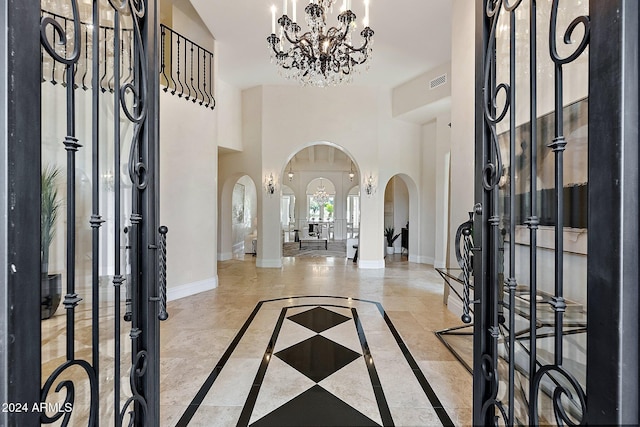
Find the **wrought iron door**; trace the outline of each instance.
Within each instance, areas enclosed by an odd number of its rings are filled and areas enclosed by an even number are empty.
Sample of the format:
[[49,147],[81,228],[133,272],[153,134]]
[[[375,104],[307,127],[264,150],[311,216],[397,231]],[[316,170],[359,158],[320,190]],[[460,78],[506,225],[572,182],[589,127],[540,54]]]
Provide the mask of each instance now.
[[[61,109],[66,125],[58,150],[66,150],[66,166],[56,166],[67,189],[63,204],[66,211],[64,253],[65,262],[61,273],[65,280],[62,303],[66,313],[66,325],[59,332],[66,340],[63,362],[56,365],[56,357],[43,357],[43,384],[39,401],[44,403],[40,415],[41,424],[60,422],[64,425],[159,425],[159,320],[167,319],[164,265],[166,228],[159,227],[158,124],[158,77],[157,6],[155,0],[43,0],[40,33],[43,50],[41,67],[43,140],[58,137],[52,111]],[[56,146],[48,144],[42,162],[55,163],[57,155]],[[44,320],[42,334],[44,339],[55,339]]]
[[[586,253],[574,248],[568,252],[563,246],[569,233],[583,238],[586,246],[587,210],[587,143],[588,91],[587,80],[580,86],[580,76],[588,74],[587,51],[591,27],[587,1],[488,0],[480,12],[482,52],[480,57],[478,103],[482,109],[477,118],[478,137],[476,150],[477,182],[474,230],[475,321],[474,350],[474,422],[478,424],[580,424],[586,417],[586,281],[571,280],[569,285],[565,272],[586,267]],[[574,296],[565,295],[570,287]]]
[[478,3],[476,25],[476,143],[475,204],[472,220],[460,228],[466,251],[458,259],[467,272],[473,269],[473,302],[467,291],[465,313],[468,321],[469,305],[474,304],[474,385],[473,420],[475,425],[566,424],[637,425],[640,419],[638,408],[638,267],[638,103],[638,2],[625,0],[485,0]]

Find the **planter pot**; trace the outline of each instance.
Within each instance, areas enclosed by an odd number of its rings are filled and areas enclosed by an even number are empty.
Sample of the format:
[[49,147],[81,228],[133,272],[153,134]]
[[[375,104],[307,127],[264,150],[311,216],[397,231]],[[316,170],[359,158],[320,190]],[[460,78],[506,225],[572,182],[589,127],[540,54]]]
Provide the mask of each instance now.
[[61,274],[50,274],[42,277],[41,282],[41,319],[43,320],[52,317],[56,311],[60,303],[62,289]]
[[390,255],[394,254],[394,248],[392,247],[388,247],[386,248],[386,252],[389,256]]

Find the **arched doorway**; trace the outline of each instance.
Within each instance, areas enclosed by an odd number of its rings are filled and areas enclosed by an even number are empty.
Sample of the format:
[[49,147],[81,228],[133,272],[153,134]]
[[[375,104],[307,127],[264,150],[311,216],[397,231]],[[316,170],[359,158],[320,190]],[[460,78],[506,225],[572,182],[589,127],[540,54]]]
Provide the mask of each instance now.
[[384,222],[385,236],[386,262],[408,260],[408,232],[410,212],[410,202],[409,191],[407,186],[403,179],[396,175],[391,178],[386,186],[384,196]]
[[234,258],[241,258],[248,254],[255,254],[254,240],[257,244],[258,213],[257,194],[258,189],[253,178],[246,174],[238,173],[226,179],[221,188],[218,213],[218,260],[222,261]]
[[[305,246],[304,241],[312,239],[326,241],[328,250],[332,247],[341,253],[327,256],[347,256],[345,246],[347,237],[354,238],[353,224],[359,227],[360,218],[359,187],[359,172],[351,156],[335,144],[325,143],[317,143],[301,149],[291,156],[282,169],[283,183],[281,188],[280,213],[280,221],[282,229],[283,257],[298,256],[293,244],[294,242],[298,251]],[[325,250],[325,245],[318,245],[321,249]],[[323,255],[319,248],[317,256]],[[354,203],[353,198],[359,198]]]

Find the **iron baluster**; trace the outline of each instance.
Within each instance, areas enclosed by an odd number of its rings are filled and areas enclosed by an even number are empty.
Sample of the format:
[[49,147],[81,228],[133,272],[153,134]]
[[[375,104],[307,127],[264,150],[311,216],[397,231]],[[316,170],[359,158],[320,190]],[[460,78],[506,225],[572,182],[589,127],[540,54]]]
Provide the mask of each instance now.
[[[536,301],[537,295],[537,231],[539,223],[537,199],[537,149],[538,145],[537,138],[537,72],[530,72],[530,79],[530,168],[530,215],[526,221],[530,234],[530,250],[529,301]],[[529,377],[535,377],[538,368],[537,355],[537,304],[530,304],[529,333]],[[529,56],[530,70],[537,70],[537,37],[530,37],[530,48]],[[537,34],[537,6],[535,0],[530,2],[530,34]],[[531,423],[531,414],[537,411],[534,399],[529,398],[529,420]],[[528,392],[530,397],[535,394],[533,381],[529,381],[529,388]]]
[[170,94],[175,95],[177,89],[177,85],[176,82],[173,77],[173,31],[170,31],[170,43],[169,56],[171,59],[171,63],[170,61],[171,67],[170,76],[172,84],[171,85],[172,89],[173,89]]
[[[99,325],[100,303],[99,292],[100,274],[98,261],[100,257],[100,228],[104,222],[100,214],[100,140],[99,132],[100,118],[100,91],[98,85],[94,84],[92,88],[92,194],[92,215],[90,221],[92,233],[92,321],[95,326]],[[92,21],[94,25],[92,31],[93,54],[92,69],[93,82],[97,81],[99,77],[99,34],[100,12],[99,0],[93,0],[92,11]],[[100,372],[99,367],[99,328],[94,326],[92,340],[92,361],[96,374]],[[85,54],[89,51],[87,34],[85,31]],[[99,397],[99,381],[96,381],[96,393]],[[96,413],[100,412],[99,401],[96,401]],[[88,55],[85,56],[85,66],[88,70]],[[86,89],[83,76],[83,88]]]
[[[121,327],[120,323],[121,311],[121,288],[126,282],[121,270],[121,259],[120,255],[121,241],[121,183],[120,169],[121,159],[121,129],[120,120],[115,119],[113,123],[114,129],[114,138],[113,142],[114,156],[113,164],[114,172],[114,273],[113,281],[115,303],[114,307],[114,329],[115,333],[114,348],[115,359],[114,368],[114,408],[120,408],[120,394],[121,386],[120,381]],[[114,19],[114,59],[113,64],[114,92],[113,105],[114,117],[118,117],[121,103],[120,80],[119,42],[120,34],[120,10],[115,8]],[[119,418],[115,417],[115,426],[119,427]]]
[[561,58],[557,50],[557,24],[559,0],[553,0],[550,17],[549,44],[549,53],[555,67],[555,109],[554,114],[555,118],[554,139],[547,146],[553,150],[555,158],[555,197],[556,201],[555,246],[555,274],[554,281],[555,293],[550,303],[555,313],[554,363],[541,367],[532,380],[535,393],[531,397],[535,411],[531,414],[533,423],[537,424],[539,420],[538,413],[535,407],[542,377],[554,373],[563,376],[567,381],[573,390],[574,394],[563,385],[558,385],[553,392],[553,406],[556,422],[561,425],[574,423],[568,416],[560,399],[563,395],[572,401],[578,400],[581,412],[579,421],[584,421],[586,414],[586,397],[583,389],[574,376],[563,367],[563,320],[566,303],[564,297],[563,253],[564,249],[563,233],[564,227],[564,203],[563,186],[564,161],[563,154],[567,144],[564,134],[563,117],[563,66],[576,60],[584,51],[589,43],[590,21],[588,16],[578,16],[569,25],[564,35],[563,40],[565,44],[572,44],[571,36],[576,28],[581,24],[585,30],[581,41],[570,55]]
[[167,280],[166,271],[167,249],[166,236],[168,232],[168,228],[162,225],[159,229],[159,301],[160,305],[159,310],[158,319],[162,321],[167,320],[169,316],[167,310]]
[[163,91],[166,92],[168,91],[169,81],[166,74],[166,67],[165,60],[166,62],[165,54],[166,32],[166,27],[163,25],[161,25],[161,73],[164,79],[166,85]]
[[204,95],[201,88],[200,71],[201,70],[200,65],[200,51],[201,47],[197,46],[198,50],[197,57],[198,61],[197,66],[197,87],[199,94],[199,98],[200,100],[199,105],[203,105],[205,100]]
[[198,96],[196,88],[194,85],[194,71],[193,73],[194,65],[194,47],[193,43],[191,43],[190,52],[191,52],[190,61],[190,82],[191,86],[189,87],[193,88],[194,92],[194,96],[192,98],[192,102],[196,103],[197,99],[197,95]]
[[187,39],[183,37],[184,41],[184,75],[183,77],[184,81],[184,85],[188,91],[184,99],[188,101],[191,97],[191,89],[188,82],[187,75],[187,69],[188,71],[187,64]]
[[[177,96],[181,98],[184,92],[184,88],[182,84],[182,82],[180,78],[180,40],[181,36],[177,33],[177,58],[176,62],[177,66],[177,81],[180,85],[180,90]],[[177,85],[176,88],[177,90]]]
[[515,404],[515,336],[516,332],[515,309],[515,300],[517,284],[516,277],[515,253],[516,249],[515,243],[516,221],[516,110],[516,34],[516,11],[522,1],[518,0],[511,8],[505,2],[505,10],[509,12],[510,25],[509,34],[509,81],[510,89],[509,94],[510,98],[509,145],[509,216],[508,220],[509,234],[509,276],[505,284],[505,290],[509,296],[508,346],[508,358],[509,362],[508,377],[508,420],[512,423],[516,423],[514,410]]

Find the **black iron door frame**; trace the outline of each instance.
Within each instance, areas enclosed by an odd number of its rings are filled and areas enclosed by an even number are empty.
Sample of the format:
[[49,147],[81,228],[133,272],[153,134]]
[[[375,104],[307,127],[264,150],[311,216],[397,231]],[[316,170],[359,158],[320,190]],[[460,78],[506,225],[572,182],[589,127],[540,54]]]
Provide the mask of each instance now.
[[[0,333],[0,396],[3,403],[39,402],[40,398],[40,248],[38,232],[35,237],[28,238],[40,225],[40,104],[34,100],[40,100],[40,49],[39,32],[40,0],[6,0],[0,6],[0,96],[2,100],[0,107],[0,198],[0,264],[0,325],[2,329]],[[25,413],[1,411],[0,424],[8,426],[35,425],[39,422],[39,414],[32,412]]]
[[[586,391],[563,367],[562,329],[565,305],[562,266],[563,194],[556,190],[555,291],[551,303],[555,316],[554,361],[541,367],[536,360],[535,304],[531,304],[528,407],[527,423],[536,425],[538,418],[538,385],[542,377],[552,372],[565,379],[551,391],[555,420],[558,424],[585,423],[596,425],[639,425],[639,376],[638,302],[640,236],[638,218],[640,208],[638,115],[639,77],[638,33],[639,7],[637,0],[589,0],[589,16],[576,16],[568,29],[556,29],[555,22],[559,2],[570,8],[571,0],[553,0],[549,40],[551,58],[555,65],[555,139],[545,142],[555,155],[556,188],[562,188],[563,152],[566,144],[562,127],[562,68],[589,46],[589,117],[587,306],[588,321]],[[513,335],[505,337],[507,354],[500,355],[498,349],[499,323],[513,324],[513,319],[501,319],[501,293],[509,307],[514,307],[513,297],[516,286],[513,258],[507,260],[503,280],[497,263],[501,247],[498,225],[500,219],[497,186],[502,170],[495,125],[506,118],[514,130],[515,66],[510,71],[509,82],[496,81],[496,18],[499,13],[507,14],[515,26],[514,10],[526,4],[534,18],[537,0],[483,0],[478,2],[476,26],[476,106],[475,199],[477,203],[473,228],[474,254],[474,379],[473,420],[475,425],[516,424],[514,416],[513,363],[501,385],[497,366],[499,357],[513,361]],[[578,26],[584,29],[584,37],[574,43],[574,53],[561,58],[555,49],[556,32],[563,31],[565,44]],[[535,248],[538,223],[536,198],[532,197],[526,223],[529,229],[531,247]],[[536,76],[531,72],[531,138],[535,142]],[[569,418],[559,399],[570,397],[580,409]],[[536,296],[535,267],[531,269],[529,300]],[[530,69],[536,69],[536,44],[530,43]],[[514,186],[510,186],[510,215],[514,215]],[[535,35],[536,21],[532,18],[528,31]],[[497,105],[496,94],[501,92],[505,103]],[[532,249],[530,263],[536,265],[536,251]],[[535,194],[535,176],[531,177],[531,194]],[[513,168],[509,168],[510,182],[515,182]],[[536,162],[535,150],[531,151],[531,161]],[[515,224],[512,216],[508,226]]]
[[[60,420],[67,425],[73,412],[74,384],[66,375],[71,368],[82,369],[88,379],[90,399],[88,425],[100,425],[99,378],[99,318],[98,261],[100,257],[99,229],[104,221],[99,211],[100,169],[98,154],[100,144],[110,144],[115,151],[115,170],[120,171],[120,120],[114,120],[114,141],[100,141],[98,129],[100,84],[92,84],[92,141],[78,141],[75,131],[75,72],[82,44],[77,0],[65,0],[71,7],[70,28],[47,16],[41,20],[41,0],[6,0],[0,8],[3,31],[0,35],[0,92],[4,98],[1,106],[0,193],[0,262],[0,365],[0,396],[5,409],[0,411],[0,424],[10,426],[47,424]],[[159,227],[159,145],[158,8],[156,0],[93,0],[93,51],[99,59],[100,5],[114,10],[114,68],[112,76],[115,112],[121,111],[134,126],[129,159],[129,176],[133,184],[132,210],[130,217],[131,300],[126,313],[131,323],[132,358],[130,372],[131,397],[123,402],[120,398],[119,319],[122,315],[116,302],[114,406],[115,425],[159,426],[159,320],[166,319],[166,287],[164,269],[166,227]],[[66,135],[62,144],[67,154],[66,282],[63,303],[66,313],[66,361],[56,368],[42,385],[41,373],[40,284],[41,102],[41,46],[65,71]],[[89,224],[82,224],[92,229],[92,360],[79,358],[74,346],[75,310],[84,298],[76,292],[75,279],[76,205],[75,154],[84,146],[92,149],[92,214]],[[133,67],[134,77],[130,82],[121,81],[120,61],[119,14],[132,16],[135,58]],[[115,271],[113,277],[115,301],[120,301],[120,288],[126,282],[120,266],[120,236],[125,228],[118,218],[115,230]],[[63,403],[52,416],[36,408],[54,393],[62,393]],[[99,82],[100,60],[92,63],[93,83]],[[116,172],[114,186],[119,195],[122,177]],[[119,219],[119,197],[115,197],[116,215]]]

